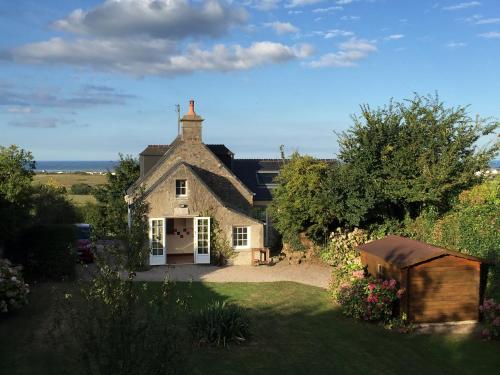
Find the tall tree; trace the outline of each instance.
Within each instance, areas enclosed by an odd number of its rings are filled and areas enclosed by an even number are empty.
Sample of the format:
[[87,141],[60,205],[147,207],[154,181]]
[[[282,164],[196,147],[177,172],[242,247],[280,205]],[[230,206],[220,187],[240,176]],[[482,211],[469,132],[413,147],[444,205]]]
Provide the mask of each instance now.
[[32,202],[31,196],[32,189],[31,185],[34,173],[35,165],[31,152],[23,150],[15,145],[7,147],[0,146],[0,223],[0,248],[4,247],[5,241],[13,237],[22,229],[29,225]]
[[[367,105],[361,106],[361,116],[353,116],[354,126],[339,136],[340,149],[339,158],[341,162],[356,179],[357,189],[348,194],[346,199],[352,202],[359,200],[361,205],[365,205],[366,214],[353,220],[346,217],[346,221],[351,224],[376,222],[391,219],[399,220],[406,216],[415,217],[425,208],[431,207],[441,213],[446,211],[460,192],[480,182],[481,178],[476,172],[488,168],[488,163],[498,151],[498,142],[488,147],[478,148],[477,141],[483,136],[491,135],[498,129],[499,123],[479,118],[472,119],[467,112],[467,107],[448,108],[437,96],[420,96],[416,94],[413,98],[402,102],[391,101],[388,105],[381,108],[373,109]],[[331,179],[330,184],[335,188],[339,182]]]
[[140,172],[139,164],[138,160],[129,155],[125,155],[119,154],[120,160],[118,166],[115,168],[114,173],[108,172],[107,177],[107,184],[99,187],[95,189],[94,194],[99,204],[99,215],[95,216],[99,218],[99,223],[93,223],[97,230],[102,232],[107,235],[115,236],[119,236],[123,233],[127,226],[127,205],[124,199],[127,189],[139,178]]
[[312,240],[321,241],[327,233],[332,219],[328,205],[322,194],[327,173],[329,167],[327,163],[309,156],[302,156],[294,152],[289,159],[282,161],[285,163],[276,180],[277,186],[273,193],[273,199],[270,206],[270,213],[273,218],[273,225],[282,235],[284,241],[297,249],[302,248],[299,238],[300,233],[305,232]]

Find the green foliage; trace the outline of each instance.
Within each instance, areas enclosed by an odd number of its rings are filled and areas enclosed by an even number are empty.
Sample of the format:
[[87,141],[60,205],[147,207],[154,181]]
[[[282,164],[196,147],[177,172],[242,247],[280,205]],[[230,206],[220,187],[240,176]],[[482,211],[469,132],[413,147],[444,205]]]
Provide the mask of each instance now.
[[404,289],[398,289],[396,280],[385,280],[359,277],[354,279],[352,282],[341,286],[337,296],[337,300],[341,307],[342,312],[346,315],[358,319],[362,319],[370,321],[376,321],[389,322],[393,316],[397,302],[404,292]]
[[249,336],[249,320],[244,311],[236,305],[227,304],[226,302],[216,301],[212,301],[203,308],[192,314],[190,328],[195,342],[200,345],[204,345],[221,346],[226,347],[233,343],[239,344],[247,340]]
[[445,212],[460,192],[479,182],[480,178],[474,172],[488,168],[488,163],[498,150],[498,143],[491,147],[478,150],[476,144],[480,137],[493,134],[498,127],[498,123],[478,118],[474,120],[468,116],[467,107],[446,108],[436,95],[423,97],[416,95],[411,99],[404,102],[392,102],[387,106],[373,110],[367,105],[361,106],[361,116],[353,116],[354,126],[348,131],[340,134],[340,159],[356,182],[356,191],[350,191],[349,200],[360,200],[358,205],[364,207],[358,220],[344,218],[349,225],[378,223],[390,219],[403,220],[405,216],[414,217],[418,216],[424,208],[434,207],[439,213]]
[[27,296],[29,292],[29,288],[28,284],[25,284],[19,268],[12,266],[9,260],[0,258],[0,314],[7,313],[19,309],[28,303]]
[[70,224],[78,222],[80,218],[78,213],[74,205],[66,199],[64,187],[56,187],[46,184],[48,185],[38,185],[33,187],[32,203],[33,207],[32,211],[33,221],[34,224]]
[[148,257],[150,252],[148,234],[149,227],[147,215],[149,207],[146,201],[144,199],[143,192],[142,190],[132,197],[133,203],[131,206],[131,220],[130,227],[121,235],[124,243],[126,260],[126,269],[133,271],[138,271],[147,269],[148,265]]
[[414,238],[440,246],[456,250],[491,261],[498,264],[491,268],[488,283],[487,294],[497,296],[500,291],[500,236],[500,177],[489,179],[482,184],[461,193],[458,200],[449,212],[440,217],[433,211],[426,211],[414,220],[406,221],[406,233]]
[[76,254],[76,228],[72,225],[36,225],[23,230],[16,239],[11,242],[7,247],[6,256],[12,261],[17,264],[23,264],[25,275],[28,279],[43,280],[56,280],[73,279],[75,274]]
[[356,247],[368,241],[368,237],[365,231],[357,228],[351,231],[341,228],[337,228],[330,236],[329,243],[320,249],[319,256],[321,260],[333,267],[332,276],[332,280],[330,286],[331,291],[333,295],[337,294],[340,286],[351,281],[353,275],[358,274],[363,275],[363,267],[360,258],[359,252]]
[[31,197],[32,190],[31,185],[34,173],[35,165],[32,154],[14,145],[8,147],[0,146],[0,223],[0,249],[5,241],[15,236],[19,230],[28,226],[30,221]]
[[70,189],[71,193],[71,194],[80,195],[88,195],[92,194],[93,190],[92,186],[89,185],[84,183],[76,183],[78,184],[73,184]]
[[92,225],[92,235],[93,241],[106,237],[106,229],[107,225],[106,222],[105,207],[99,204],[89,202],[82,206],[77,207],[77,211],[82,223],[87,223]]
[[269,208],[275,228],[281,233],[284,241],[297,250],[302,250],[303,246],[300,241],[300,233],[305,232],[308,237],[316,242],[322,242],[328,234],[333,217],[322,192],[328,169],[328,164],[308,156],[302,156],[295,152],[291,156],[289,160],[284,161],[284,165],[275,181],[279,184],[273,192],[273,199]]
[[213,213],[208,212],[208,213],[200,215],[203,216],[207,216],[211,218],[210,235],[210,247],[211,263],[220,266],[222,266],[226,264],[228,260],[235,256],[234,250],[230,242],[227,237],[226,233],[222,229],[218,221],[214,216]]
[[62,346],[73,349],[69,353],[75,353],[70,371],[74,369],[76,362],[88,375],[165,375],[177,373],[182,359],[180,349],[183,341],[178,329],[179,321],[176,304],[169,297],[170,285],[165,282],[159,290],[148,291],[148,284],[139,285],[134,280],[134,273],[129,273],[128,278],[122,279],[118,269],[99,262],[96,274],[90,283],[84,283],[77,294],[67,294],[59,307],[59,313],[54,332],[55,344],[58,349]]
[[101,217],[95,224],[91,222],[98,232],[114,238],[121,236],[127,226],[127,205],[124,199],[127,189],[139,178],[140,172],[139,163],[137,159],[120,154],[120,160],[113,174],[108,171],[107,178],[107,184],[95,188],[93,193],[101,208],[97,211]]

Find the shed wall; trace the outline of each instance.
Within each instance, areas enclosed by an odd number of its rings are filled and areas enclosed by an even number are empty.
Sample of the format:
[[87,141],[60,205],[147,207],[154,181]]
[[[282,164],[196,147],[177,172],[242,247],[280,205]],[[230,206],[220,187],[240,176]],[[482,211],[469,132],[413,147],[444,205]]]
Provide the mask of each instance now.
[[478,316],[480,276],[480,263],[478,262],[449,255],[441,257],[410,267],[408,285],[408,307],[409,319],[415,322],[435,322],[477,320]]

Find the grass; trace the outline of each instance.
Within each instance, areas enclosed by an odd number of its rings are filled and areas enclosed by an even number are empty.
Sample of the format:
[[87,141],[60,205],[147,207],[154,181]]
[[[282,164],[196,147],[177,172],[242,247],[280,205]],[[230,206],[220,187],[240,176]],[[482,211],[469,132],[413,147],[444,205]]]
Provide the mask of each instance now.
[[[180,295],[189,295],[194,309],[213,299],[227,300],[247,309],[251,319],[252,339],[246,344],[225,349],[197,348],[189,351],[185,363],[188,374],[342,374],[463,374],[496,373],[500,365],[500,343],[483,341],[465,336],[442,336],[402,335],[390,332],[371,324],[353,321],[341,315],[332,305],[326,292],[322,289],[289,282],[273,283],[179,283],[174,287]],[[34,288],[31,304],[16,315],[0,321],[0,373],[11,374],[45,374],[60,373],[58,356],[47,344],[44,332],[47,328],[47,320],[51,307],[51,285],[45,284]],[[153,288],[160,284],[152,284]]]
[[94,175],[79,173],[64,173],[60,174],[50,173],[39,173],[34,176],[33,184],[37,185],[42,184],[48,184],[65,187],[68,193],[65,195],[71,203],[76,206],[83,206],[89,203],[93,204],[97,202],[94,196],[90,195],[80,195],[70,194],[71,185],[82,183],[92,186],[102,185],[107,183],[106,175]]
[[55,184],[58,186],[63,186],[70,190],[71,186],[78,183],[82,183],[94,186],[102,184],[107,184],[106,175],[97,175],[70,173],[55,174],[47,173],[39,173],[34,176],[33,183],[36,184],[46,184],[48,183]]

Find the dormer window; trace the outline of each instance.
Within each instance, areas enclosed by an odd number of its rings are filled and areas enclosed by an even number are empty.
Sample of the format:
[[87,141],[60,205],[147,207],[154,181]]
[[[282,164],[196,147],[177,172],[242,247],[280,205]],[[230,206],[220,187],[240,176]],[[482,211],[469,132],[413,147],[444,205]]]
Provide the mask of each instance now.
[[275,178],[278,176],[279,172],[277,171],[257,171],[256,175],[257,179],[258,185],[271,186],[276,186]]
[[177,180],[176,181],[176,197],[186,197],[187,195],[187,180],[183,179],[179,179]]

